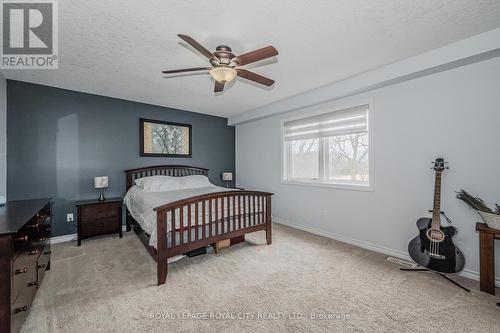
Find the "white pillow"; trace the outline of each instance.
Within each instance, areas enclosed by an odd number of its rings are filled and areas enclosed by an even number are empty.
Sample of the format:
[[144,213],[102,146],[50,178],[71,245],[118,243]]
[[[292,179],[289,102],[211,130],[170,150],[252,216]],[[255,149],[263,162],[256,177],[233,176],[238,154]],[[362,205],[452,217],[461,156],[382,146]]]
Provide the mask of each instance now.
[[135,184],[143,191],[148,192],[155,192],[172,191],[179,190],[179,186],[180,182],[179,177],[163,176],[151,176],[147,177],[140,178],[135,180]]
[[207,176],[201,175],[193,175],[189,176],[179,177],[180,181],[179,185],[179,189],[184,189],[199,188],[212,186]]

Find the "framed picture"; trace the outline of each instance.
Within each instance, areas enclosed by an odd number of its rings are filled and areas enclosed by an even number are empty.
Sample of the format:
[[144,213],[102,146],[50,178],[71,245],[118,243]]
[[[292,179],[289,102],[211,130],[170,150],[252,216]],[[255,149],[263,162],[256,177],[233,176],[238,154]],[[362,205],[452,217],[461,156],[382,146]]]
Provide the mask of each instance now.
[[189,124],[185,124],[155,120],[140,118],[140,156],[165,157],[192,157],[192,136],[191,132],[192,126]]

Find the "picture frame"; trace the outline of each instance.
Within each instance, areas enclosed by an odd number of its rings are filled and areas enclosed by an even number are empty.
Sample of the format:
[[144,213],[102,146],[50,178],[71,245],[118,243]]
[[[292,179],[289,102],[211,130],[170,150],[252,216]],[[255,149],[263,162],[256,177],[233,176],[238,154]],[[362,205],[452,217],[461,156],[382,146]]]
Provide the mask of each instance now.
[[139,124],[140,130],[140,157],[177,157],[192,158],[192,124],[187,124],[150,119],[140,118]]

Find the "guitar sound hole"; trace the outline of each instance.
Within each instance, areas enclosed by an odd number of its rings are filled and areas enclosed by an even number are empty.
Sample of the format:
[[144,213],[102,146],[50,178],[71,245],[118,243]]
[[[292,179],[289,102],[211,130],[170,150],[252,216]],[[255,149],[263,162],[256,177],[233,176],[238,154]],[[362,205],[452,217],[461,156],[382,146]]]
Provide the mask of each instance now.
[[443,241],[445,237],[443,232],[440,230],[433,229],[429,229],[427,232],[427,236],[429,239],[430,240],[435,242],[439,242]]

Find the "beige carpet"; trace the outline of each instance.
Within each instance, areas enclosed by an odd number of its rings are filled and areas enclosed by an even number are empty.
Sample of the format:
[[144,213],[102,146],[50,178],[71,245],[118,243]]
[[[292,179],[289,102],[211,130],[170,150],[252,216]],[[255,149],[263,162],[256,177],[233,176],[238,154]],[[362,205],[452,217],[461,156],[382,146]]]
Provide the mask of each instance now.
[[155,263],[134,234],[130,233],[121,239],[109,237],[86,241],[78,248],[74,242],[54,245],[52,267],[38,293],[32,310],[22,332],[300,332],[304,331],[325,332],[400,332],[407,331],[444,332],[500,332],[500,309],[496,307],[494,297],[478,291],[478,283],[462,278],[456,279],[474,290],[468,294],[437,276],[426,273],[414,273],[400,272],[398,266],[384,260],[386,256],[275,224],[273,245],[265,246],[265,234],[260,232],[247,236],[247,242],[224,250],[218,255],[211,254],[183,260],[170,265],[166,284],[159,287],[155,285]]

